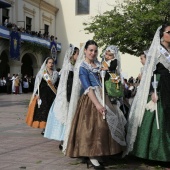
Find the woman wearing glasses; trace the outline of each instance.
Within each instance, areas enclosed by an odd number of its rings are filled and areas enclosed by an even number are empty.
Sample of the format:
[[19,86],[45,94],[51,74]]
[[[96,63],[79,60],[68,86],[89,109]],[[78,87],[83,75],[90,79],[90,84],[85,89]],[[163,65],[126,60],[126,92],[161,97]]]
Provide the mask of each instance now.
[[[127,140],[128,146],[126,152],[123,154],[127,154],[130,152],[134,155],[138,157],[146,159],[166,162],[170,161],[170,122],[169,124],[170,116],[170,24],[166,24],[158,28],[156,32],[152,43],[147,54],[146,61],[143,72],[140,84],[135,98],[132,105],[129,116],[129,120],[127,134]],[[155,88],[157,87],[155,92]]]

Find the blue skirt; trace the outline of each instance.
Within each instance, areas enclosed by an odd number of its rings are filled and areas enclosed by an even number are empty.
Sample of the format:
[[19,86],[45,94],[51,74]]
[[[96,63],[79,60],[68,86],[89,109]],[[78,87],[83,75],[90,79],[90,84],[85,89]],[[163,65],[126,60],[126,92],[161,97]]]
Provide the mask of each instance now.
[[[65,129],[65,125],[59,121],[57,119],[55,115],[56,113],[56,111],[54,111],[54,106],[55,102],[54,101],[50,109],[48,117],[46,126],[44,136],[45,138],[52,139],[60,141],[63,141],[64,139]],[[61,114],[60,112],[57,113]]]

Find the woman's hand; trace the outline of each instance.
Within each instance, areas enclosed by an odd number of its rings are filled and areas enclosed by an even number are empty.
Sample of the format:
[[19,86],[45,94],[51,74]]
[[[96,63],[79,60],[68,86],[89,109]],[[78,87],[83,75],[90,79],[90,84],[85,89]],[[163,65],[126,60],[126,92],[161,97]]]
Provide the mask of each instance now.
[[106,110],[100,103],[96,97],[96,95],[94,93],[93,89],[90,88],[89,92],[88,93],[89,98],[91,99],[94,105],[95,105],[98,112],[102,114],[100,115],[103,115],[104,116],[106,112]]
[[106,111],[106,110],[101,104],[97,104],[99,105],[96,105],[97,110],[103,115],[105,115]]
[[108,67],[102,67],[101,70],[106,71],[108,70]]
[[36,97],[37,100],[40,99],[40,98],[37,94]]
[[141,81],[142,76],[140,73],[138,76],[139,81],[140,79]]
[[158,99],[158,95],[156,94],[155,96],[155,93],[152,93],[151,96],[152,101],[155,103],[156,103]]

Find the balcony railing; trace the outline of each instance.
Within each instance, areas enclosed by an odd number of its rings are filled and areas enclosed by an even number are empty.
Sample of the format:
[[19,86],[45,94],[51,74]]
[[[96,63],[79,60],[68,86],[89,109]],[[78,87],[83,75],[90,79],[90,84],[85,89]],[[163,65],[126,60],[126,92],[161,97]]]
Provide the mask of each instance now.
[[[34,36],[30,35],[31,34],[23,33],[21,31],[21,41],[26,41],[39,44],[47,47],[50,48],[50,42],[49,40]],[[10,33],[9,29],[5,28],[7,27],[1,26],[0,27],[0,37],[7,39],[10,39]],[[57,51],[61,51],[61,43],[57,43]]]

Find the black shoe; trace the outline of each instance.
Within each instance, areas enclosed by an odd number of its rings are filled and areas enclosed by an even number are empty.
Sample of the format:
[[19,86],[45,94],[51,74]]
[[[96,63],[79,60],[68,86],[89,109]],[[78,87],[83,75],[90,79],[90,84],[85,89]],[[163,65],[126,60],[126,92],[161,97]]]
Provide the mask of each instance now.
[[41,135],[43,135],[44,137],[45,129],[43,129],[41,133]]
[[63,150],[63,147],[61,143],[59,146],[60,151],[61,150]]
[[88,157],[82,157],[80,158],[81,160],[82,165],[83,164],[87,164],[87,163],[89,159]]
[[100,165],[104,166],[102,167],[108,166],[108,163],[105,161],[101,161],[103,162],[99,161]]
[[[90,158],[87,162],[87,168],[90,169],[88,168],[92,167],[97,170],[105,170],[105,167],[101,165],[97,166],[93,165],[93,164],[90,160]],[[91,165],[91,166],[90,167],[90,165]]]

